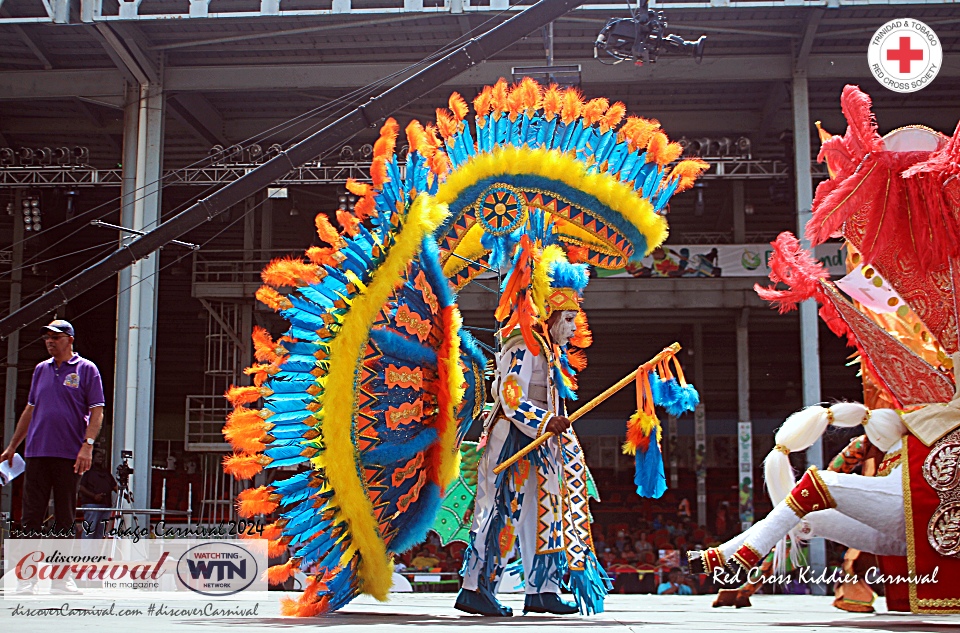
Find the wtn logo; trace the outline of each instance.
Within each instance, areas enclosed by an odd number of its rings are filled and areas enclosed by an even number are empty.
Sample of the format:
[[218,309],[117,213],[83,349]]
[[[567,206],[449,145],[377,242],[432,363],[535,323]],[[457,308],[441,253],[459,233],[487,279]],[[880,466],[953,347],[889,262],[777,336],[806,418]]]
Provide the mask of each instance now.
[[[231,561],[186,560],[190,576],[194,581],[199,579],[220,581],[225,579],[232,580],[238,577],[245,580],[247,577],[246,568],[247,570],[246,560],[242,560],[237,564]],[[212,578],[214,571],[216,571],[216,578]]]

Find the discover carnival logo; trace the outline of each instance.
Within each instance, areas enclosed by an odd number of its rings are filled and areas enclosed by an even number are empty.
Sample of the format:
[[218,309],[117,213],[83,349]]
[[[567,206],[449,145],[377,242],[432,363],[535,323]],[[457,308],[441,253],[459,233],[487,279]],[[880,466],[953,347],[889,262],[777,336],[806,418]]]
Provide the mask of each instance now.
[[891,20],[878,29],[870,41],[868,52],[868,62],[872,73],[879,83],[890,90],[901,93],[908,93],[918,91],[930,84],[937,75],[942,64],[943,52],[941,42],[932,28],[920,21],[908,18]]

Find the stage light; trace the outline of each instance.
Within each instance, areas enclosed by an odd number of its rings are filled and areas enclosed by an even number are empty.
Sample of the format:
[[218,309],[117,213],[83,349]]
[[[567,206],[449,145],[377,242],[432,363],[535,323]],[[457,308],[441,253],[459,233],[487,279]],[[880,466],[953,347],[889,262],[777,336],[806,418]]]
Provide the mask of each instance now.
[[88,165],[89,161],[89,149],[84,146],[77,146],[73,148],[73,153],[74,163],[77,165]]
[[373,152],[373,146],[370,144],[365,144],[361,146],[359,151],[360,155],[363,159],[368,159],[372,158]]
[[355,157],[355,153],[354,148],[348,145],[346,145],[341,148],[339,156],[341,162],[350,162],[354,161]]
[[0,149],[0,165],[5,166],[13,166],[16,162],[16,152],[12,148],[4,147]]
[[754,205],[753,204],[748,202],[744,206],[744,214],[747,215],[753,215],[755,211]]
[[226,149],[226,160],[235,164],[244,162],[244,150],[242,146],[238,144],[234,144]]
[[727,137],[722,137],[719,139],[717,139],[716,143],[717,155],[721,157],[727,157],[731,155],[731,148],[733,143],[731,139]]
[[71,161],[72,155],[70,148],[66,147],[58,147],[53,149],[53,159],[56,164],[63,166],[69,165]]
[[35,158],[35,154],[33,150],[29,148],[21,147],[17,152],[18,159],[21,166],[32,166],[34,162]]
[[632,18],[613,18],[609,20],[598,35],[595,45],[595,58],[603,62],[599,54],[601,50],[608,56],[614,59],[614,64],[631,59],[637,64],[655,63],[660,54],[670,52],[691,55],[698,64],[702,60],[706,36],[701,36],[695,41],[688,41],[677,35],[667,33],[668,25],[664,12],[648,9],[648,2],[644,0]]
[[751,142],[749,138],[741,136],[735,141],[736,151],[739,158],[748,159],[752,158]]
[[249,163],[258,163],[263,155],[263,151],[262,147],[258,144],[251,144],[247,149],[247,155]]
[[224,159],[225,150],[222,145],[217,144],[212,147],[208,152],[208,156],[212,164],[219,164]]

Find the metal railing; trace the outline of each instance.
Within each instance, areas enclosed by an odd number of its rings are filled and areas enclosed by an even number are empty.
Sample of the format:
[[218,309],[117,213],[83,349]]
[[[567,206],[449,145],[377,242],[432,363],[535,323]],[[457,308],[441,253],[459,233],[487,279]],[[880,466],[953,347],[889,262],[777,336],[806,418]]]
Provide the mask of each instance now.
[[233,410],[221,393],[216,395],[190,395],[186,396],[185,417],[185,450],[196,452],[231,452],[232,448],[226,441],[221,432],[228,414]]

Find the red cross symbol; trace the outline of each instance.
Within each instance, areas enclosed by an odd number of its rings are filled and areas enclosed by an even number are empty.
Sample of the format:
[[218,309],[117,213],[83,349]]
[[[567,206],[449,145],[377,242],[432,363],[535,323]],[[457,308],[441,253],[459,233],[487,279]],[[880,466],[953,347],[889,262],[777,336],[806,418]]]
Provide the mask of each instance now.
[[899,61],[899,72],[903,74],[909,74],[911,61],[922,61],[924,57],[923,49],[911,49],[910,44],[911,37],[902,35],[899,39],[899,49],[889,49],[887,52],[887,61]]

